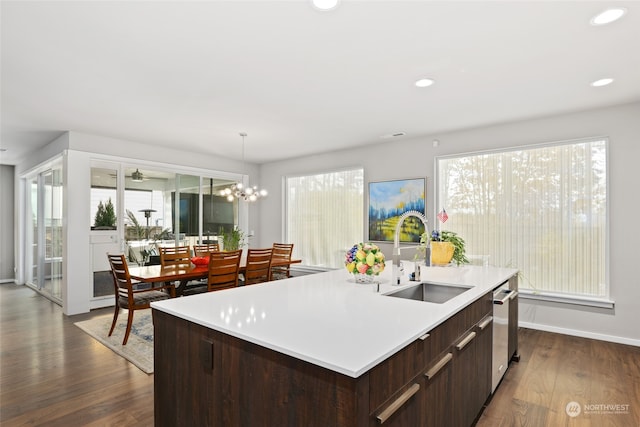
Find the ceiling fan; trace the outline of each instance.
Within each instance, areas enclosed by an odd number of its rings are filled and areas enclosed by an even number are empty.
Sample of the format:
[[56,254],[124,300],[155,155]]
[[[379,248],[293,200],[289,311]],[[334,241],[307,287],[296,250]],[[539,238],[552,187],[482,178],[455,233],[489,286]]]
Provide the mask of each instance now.
[[[129,178],[134,182],[142,182],[150,180],[151,178],[146,177],[137,167],[136,170],[129,175],[125,175],[125,178]],[[114,173],[109,174],[112,178],[116,178],[117,175]]]
[[138,167],[135,172],[133,172],[131,176],[131,180],[134,182],[142,182],[145,180],[144,176],[141,171],[140,173]]

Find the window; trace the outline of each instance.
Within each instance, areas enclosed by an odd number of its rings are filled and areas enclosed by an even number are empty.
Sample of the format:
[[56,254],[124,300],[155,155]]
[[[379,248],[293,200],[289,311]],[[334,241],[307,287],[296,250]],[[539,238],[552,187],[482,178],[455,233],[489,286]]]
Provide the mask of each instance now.
[[[207,177],[194,174],[183,174],[151,168],[130,167],[125,169],[125,190],[124,195],[125,217],[125,232],[127,240],[147,239],[172,240],[177,236],[182,243],[192,245],[206,241],[215,240],[222,229],[229,229],[238,224],[238,200],[231,202],[219,195],[220,190],[235,182],[228,179]],[[132,177],[138,174],[135,181]]]
[[459,233],[467,243],[467,254],[488,256],[491,265],[518,268],[521,273],[520,288],[542,294],[563,294],[570,297],[608,298],[606,267],[607,237],[606,229],[607,209],[607,141],[603,138],[510,150],[437,158],[437,209],[445,208],[449,219],[438,227]]
[[[169,168],[130,166],[96,160],[92,162],[91,175],[91,230],[113,230],[114,236],[125,239],[125,251],[129,261],[141,264],[158,262],[156,245],[178,244],[189,245],[216,240],[222,229],[230,229],[239,223],[238,201],[231,202],[219,195],[221,190],[236,181],[229,180],[234,177],[216,178],[198,174],[180,173]],[[121,224],[122,230],[117,229],[117,223]]]
[[91,230],[115,230],[117,227],[117,186],[116,184],[117,170],[97,167],[91,167],[91,186],[90,199]]
[[364,173],[362,168],[342,171],[286,178],[286,241],[294,244],[295,257],[303,259],[307,266],[327,268],[338,268],[343,266],[344,254],[353,244],[362,241],[364,225]]

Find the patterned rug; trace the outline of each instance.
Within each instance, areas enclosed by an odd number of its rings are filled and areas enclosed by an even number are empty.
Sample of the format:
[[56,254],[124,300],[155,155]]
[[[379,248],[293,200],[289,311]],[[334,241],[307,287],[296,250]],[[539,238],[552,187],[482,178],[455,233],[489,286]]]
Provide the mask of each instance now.
[[78,327],[119,355],[123,357],[147,374],[153,373],[154,369],[153,327],[151,309],[146,310],[140,310],[135,312],[132,327],[127,344],[123,346],[122,343],[126,326],[128,311],[122,309],[119,315],[117,324],[111,337],[107,336],[110,328],[113,317],[112,314],[101,316],[88,320],[74,323]]

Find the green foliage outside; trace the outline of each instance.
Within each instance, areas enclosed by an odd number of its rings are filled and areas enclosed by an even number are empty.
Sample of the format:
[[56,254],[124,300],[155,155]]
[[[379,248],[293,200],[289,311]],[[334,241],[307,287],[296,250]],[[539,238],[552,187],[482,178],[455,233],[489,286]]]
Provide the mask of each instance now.
[[134,213],[127,209],[126,211],[129,222],[129,226],[134,229],[134,233],[137,238],[137,240],[142,240],[145,236],[144,232],[144,228],[139,222],[136,217]]
[[103,204],[102,201],[99,202],[98,207],[96,214],[94,223],[95,227],[116,227],[116,217],[114,207],[110,197],[106,203],[107,204]]

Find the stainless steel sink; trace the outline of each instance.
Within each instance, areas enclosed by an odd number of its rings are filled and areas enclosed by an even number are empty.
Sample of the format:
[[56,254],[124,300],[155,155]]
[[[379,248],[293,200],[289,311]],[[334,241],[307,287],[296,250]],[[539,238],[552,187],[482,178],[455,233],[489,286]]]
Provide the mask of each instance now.
[[469,287],[451,286],[426,283],[422,283],[386,295],[389,296],[415,300],[436,303],[443,303],[469,290]]

